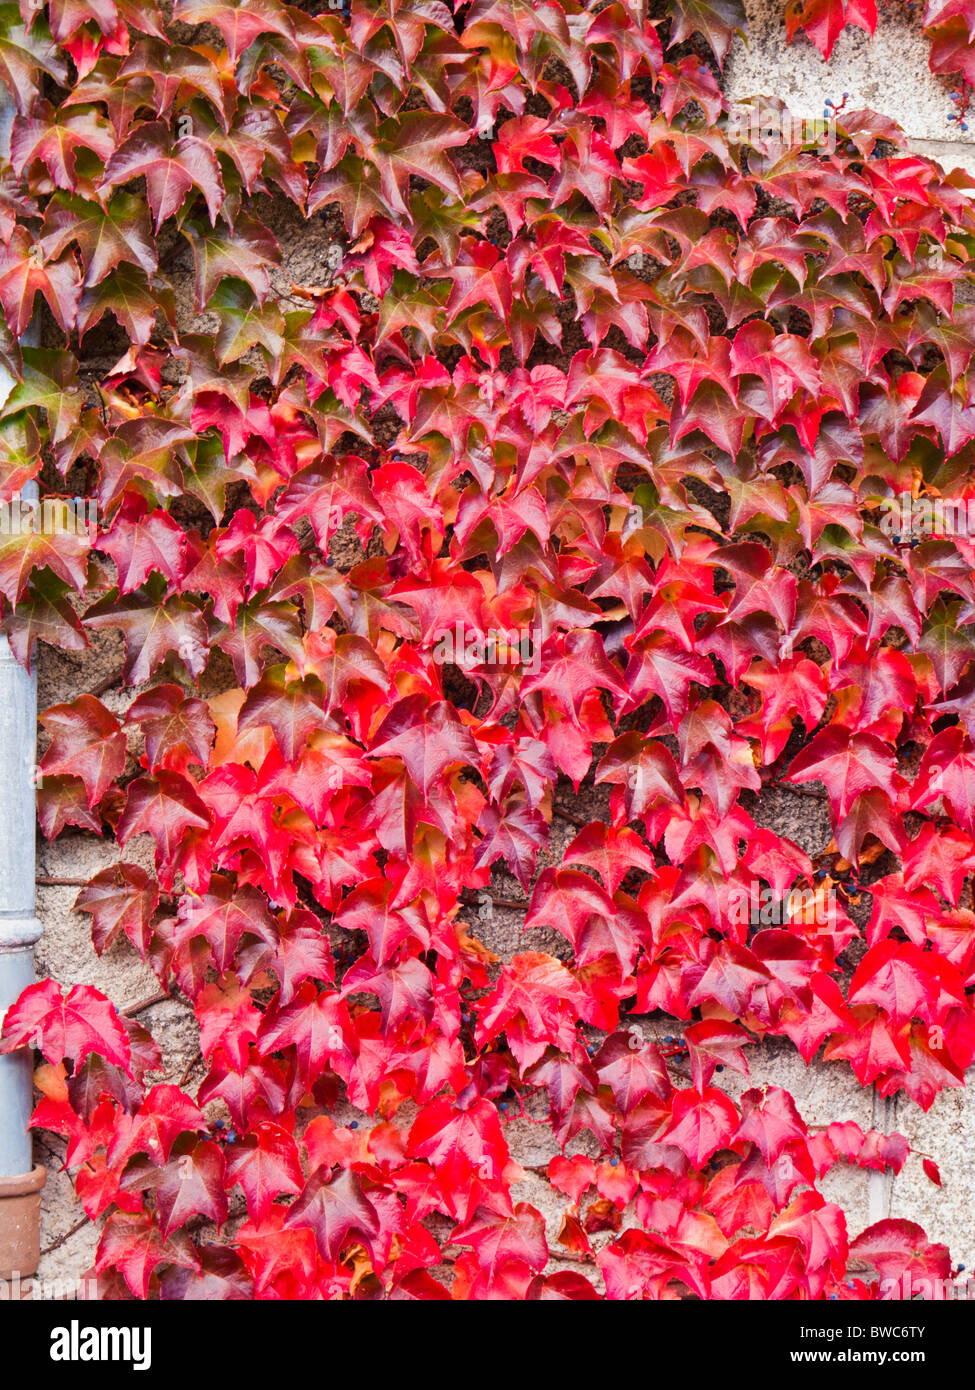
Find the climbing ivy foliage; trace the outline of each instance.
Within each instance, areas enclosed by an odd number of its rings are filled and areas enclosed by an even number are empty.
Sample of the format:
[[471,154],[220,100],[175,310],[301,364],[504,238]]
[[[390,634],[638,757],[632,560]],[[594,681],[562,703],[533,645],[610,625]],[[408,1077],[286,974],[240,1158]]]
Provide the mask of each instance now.
[[[26,665],[43,642],[72,654],[121,634],[121,696],[86,694],[45,711],[38,815],[48,838],[68,827],[115,841],[118,857],[79,893],[97,951],[132,948],[199,1020],[198,1066],[168,1074],[149,1031],[87,985],[35,984],[5,1016],[3,1047],[39,1047],[37,1125],[61,1137],[83,1211],[102,1223],[96,1266],[106,1296],[182,1298],[869,1298],[951,1277],[949,1254],[908,1221],[883,1221],[855,1238],[816,1184],[836,1163],[899,1170],[907,1143],[842,1121],[810,1131],[785,1090],[748,1082],[748,1048],[768,1037],[926,1108],[974,1059],[975,591],[967,516],[975,458],[975,217],[964,179],[908,152],[898,128],[874,112],[841,112],[830,140],[809,139],[768,102],[758,122],[730,124],[717,79],[741,15],[731,0],[660,6],[568,0],[352,0],[350,8],[181,0],[165,15],[148,0],[0,4],[0,73],[16,106],[0,191],[0,289],[11,387],[0,409],[3,498],[39,478],[44,502],[81,496],[98,512],[94,526],[4,525],[0,545],[3,630]],[[815,859],[768,824],[798,802],[832,824]],[[810,4],[789,18],[817,36],[837,11],[871,25],[866,6]],[[971,5],[949,4],[927,22],[966,32]],[[527,934],[500,959],[492,918],[518,930]],[[528,1137],[546,1160],[527,1170],[511,1155]],[[539,1212],[555,1195],[565,1210],[555,1229]]]
[[[950,76],[960,75],[967,84],[975,85],[975,7],[970,0],[925,0],[923,8],[917,6],[925,36],[930,43],[929,66],[933,73]],[[878,0],[787,0],[785,11],[786,28],[790,40],[797,32],[804,32],[825,57],[829,58],[837,39],[847,25],[857,27],[872,35],[878,23]],[[911,12],[917,7],[913,1],[907,6]]]

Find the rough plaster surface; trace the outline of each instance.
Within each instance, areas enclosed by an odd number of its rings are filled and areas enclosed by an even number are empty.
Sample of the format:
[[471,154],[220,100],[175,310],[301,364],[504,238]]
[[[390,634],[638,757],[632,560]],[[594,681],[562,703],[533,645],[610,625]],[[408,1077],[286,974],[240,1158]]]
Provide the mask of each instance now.
[[933,74],[928,65],[929,45],[921,30],[922,5],[909,12],[905,0],[890,0],[880,5],[877,29],[872,39],[864,30],[848,25],[837,40],[828,63],[804,33],[798,33],[791,44],[787,44],[784,0],[745,0],[748,28],[748,43],[736,36],[726,65],[725,90],[734,100],[764,94],[782,99],[797,116],[822,116],[827,97],[838,104],[848,92],[847,109],[869,108],[895,119],[910,139],[970,143],[975,147],[975,112],[966,135],[948,117],[955,109],[950,97],[955,85],[950,78]]
[[[890,1215],[916,1221],[923,1225],[931,1239],[949,1244],[955,1259],[965,1265],[970,1277],[975,1265],[975,1094],[975,1075],[969,1071],[966,1088],[943,1092],[926,1115],[916,1106],[901,1098],[897,1105],[896,1128],[905,1135],[914,1151],[901,1175],[892,1184]],[[928,1153],[938,1163],[943,1185],[941,1189],[934,1187],[922,1171],[921,1153]]]
[[[776,1041],[749,1047],[750,1081],[726,1070],[719,1081],[736,1098],[748,1084],[779,1084],[791,1092],[809,1126],[854,1118],[863,1128],[900,1129],[914,1147],[937,1158],[945,1185],[938,1190],[922,1172],[920,1154],[912,1154],[897,1180],[840,1165],[821,1184],[826,1196],[844,1206],[851,1235],[888,1214],[919,1221],[933,1239],[949,1242],[955,1259],[975,1267],[972,1191],[975,1187],[975,1089],[943,1093],[926,1116],[909,1100],[885,1102],[858,1084],[845,1064],[804,1063],[789,1043]],[[734,99],[763,94],[781,98],[796,115],[821,116],[826,96],[836,101],[849,91],[848,107],[869,106],[896,118],[918,151],[975,175],[975,111],[967,140],[949,121],[951,83],[930,73],[919,18],[900,0],[884,5],[874,41],[854,28],[841,35],[828,67],[804,35],[786,45],[783,0],[746,0],[751,36],[748,46],[736,39],[729,60],[725,85]],[[119,943],[99,959],[92,949],[86,917],[73,911],[76,887],[41,887],[37,906],[46,931],[37,953],[38,971],[66,983],[93,983],[124,1009],[157,992],[156,980],[126,943]],[[63,1141],[46,1135],[37,1137],[37,1157],[49,1167],[42,1226],[42,1247],[63,1242],[44,1256],[39,1274],[46,1281],[78,1277],[92,1264],[97,1238],[95,1226],[83,1222],[67,1176],[60,1172]],[[328,281],[328,247],[343,238],[341,228],[322,216],[303,224],[293,211],[265,200],[260,210],[282,244],[282,267],[274,276],[277,292]],[[99,686],[121,667],[121,641],[101,634],[88,652],[77,656],[43,649],[39,664],[40,709]],[[515,1199],[532,1202],[544,1215],[553,1252],[565,1203],[540,1176],[557,1148],[548,1127],[518,1117],[507,1124],[508,1143],[526,1178],[514,1188]],[[775,788],[748,806],[756,821],[792,838],[811,856],[821,852],[831,838],[824,801]],[[165,1080],[180,1081],[196,1059],[198,1039],[192,1011],[169,1000],[139,1014],[162,1048]],[[473,929],[503,960],[524,949],[566,954],[566,942],[549,931],[524,932],[522,911],[486,905],[469,913]],[[116,848],[89,835],[66,833],[52,844],[38,841],[38,875],[85,880],[115,860]],[[204,326],[193,306],[189,251],[171,267],[180,319],[188,330]],[[577,829],[556,816],[549,849],[539,864],[560,862]],[[680,1031],[668,1017],[635,1020],[648,1039]],[[513,900],[523,896],[517,883],[500,869],[494,876],[492,892]],[[114,714],[122,714],[137,692],[110,690],[101,697]],[[607,820],[605,788],[594,790],[584,806],[590,814]],[[151,843],[143,839],[127,846],[125,856],[151,865]],[[586,1132],[569,1146],[574,1153],[596,1150]],[[346,1105],[334,1115],[339,1124],[363,1117]],[[404,1106],[395,1122],[409,1125],[413,1108]],[[187,1087],[194,1090],[201,1073],[190,1069]],[[572,1260],[556,1258],[553,1268],[574,1268]],[[531,1118],[542,1117],[538,1099]],[[597,1246],[612,1237],[594,1237]]]

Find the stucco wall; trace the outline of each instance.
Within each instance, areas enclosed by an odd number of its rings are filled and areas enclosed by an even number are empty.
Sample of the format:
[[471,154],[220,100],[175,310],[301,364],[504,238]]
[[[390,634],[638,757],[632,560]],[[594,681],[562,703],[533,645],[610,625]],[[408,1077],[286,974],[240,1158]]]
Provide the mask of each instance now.
[[[751,34],[749,46],[735,40],[725,79],[734,98],[763,94],[781,97],[797,115],[821,115],[826,96],[837,101],[848,91],[848,107],[870,106],[898,119],[919,151],[975,173],[975,116],[967,140],[949,121],[951,84],[930,74],[918,17],[899,1],[885,6],[875,41],[855,30],[844,33],[828,66],[804,36],[787,46],[781,0],[746,0]],[[845,1064],[805,1066],[790,1044],[774,1043],[748,1049],[753,1083],[771,1082],[789,1088],[810,1125],[850,1118],[867,1127],[896,1128],[939,1162],[945,1185],[940,1191],[922,1174],[920,1157],[913,1155],[897,1179],[840,1168],[825,1183],[826,1194],[846,1207],[851,1233],[888,1214],[921,1221],[932,1238],[950,1243],[954,1257],[972,1268],[975,1252],[971,1194],[975,1189],[975,1090],[942,1093],[926,1117],[911,1101],[885,1102],[857,1084]],[[125,942],[98,959],[91,946],[87,918],[72,911],[76,887],[38,887],[38,907],[46,932],[37,954],[38,971],[65,983],[90,982],[124,1008],[157,993],[156,980]],[[90,1222],[73,1231],[82,1216],[67,1178],[58,1172],[63,1143],[44,1135],[37,1140],[37,1156],[49,1166],[41,1245],[58,1247],[44,1256],[40,1273],[45,1280],[79,1276],[91,1263],[98,1234]],[[97,637],[90,652],[79,658],[42,649],[39,674],[41,708],[97,687],[121,667],[120,643],[110,637]],[[285,254],[280,282],[323,283],[327,277],[327,248],[340,232],[318,217],[310,227],[272,207],[264,209]],[[514,1156],[530,1173],[515,1195],[538,1206],[548,1220],[553,1245],[563,1204],[537,1173],[556,1149],[548,1129],[513,1119],[506,1131]],[[823,850],[831,835],[824,802],[776,789],[752,813],[814,854]],[[140,1015],[162,1046],[168,1079],[179,1082],[197,1054],[196,1027],[191,1012],[173,1001],[154,1004]],[[52,844],[39,841],[38,875],[51,878],[86,879],[114,860],[114,848],[88,835],[65,833]],[[542,932],[524,936],[520,914],[499,908],[478,930],[491,948],[506,958],[518,950],[546,948]],[[190,320],[188,252],[173,268],[185,324]],[[575,831],[558,820],[553,828],[552,858],[556,860]],[[137,692],[111,689],[101,698],[120,715]],[[653,1018],[641,1023],[648,1037],[677,1031],[671,1020]],[[494,891],[520,897],[518,886],[499,872]],[[133,840],[125,854],[151,863],[150,847]],[[721,1081],[733,1095],[741,1089],[740,1079],[727,1071]],[[598,816],[602,803],[597,796],[591,807]],[[584,1150],[585,1137],[571,1147]]]
[[924,6],[919,2],[909,10],[907,0],[886,0],[878,6],[879,18],[875,35],[849,25],[839,37],[828,62],[803,33],[787,44],[784,0],[744,0],[747,17],[748,42],[735,38],[726,65],[725,90],[732,99],[761,95],[778,96],[798,116],[822,116],[827,99],[838,104],[847,93],[846,110],[868,108],[886,114],[900,125],[915,150],[940,161],[947,170],[960,166],[975,176],[975,110],[966,133],[950,117],[957,109],[951,98],[957,82],[931,73],[928,61],[930,46],[920,27]]

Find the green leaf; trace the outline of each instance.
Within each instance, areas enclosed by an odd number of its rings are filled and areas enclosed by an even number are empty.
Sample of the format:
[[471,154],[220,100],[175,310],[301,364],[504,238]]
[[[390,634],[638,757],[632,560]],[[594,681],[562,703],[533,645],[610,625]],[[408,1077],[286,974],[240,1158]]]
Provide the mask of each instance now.
[[276,304],[260,305],[249,285],[242,280],[228,278],[221,283],[209,302],[209,310],[221,316],[216,338],[216,359],[221,364],[235,361],[256,345],[264,350],[269,369],[273,372],[277,362],[285,353],[284,320]]
[[151,278],[159,265],[145,203],[134,194],[119,193],[104,206],[90,202],[77,195],[58,192],[47,207],[41,245],[46,259],[58,258],[72,243],[78,246],[85,274],[84,285],[91,286],[97,284],[123,261],[138,266]]
[[182,229],[190,242],[194,257],[196,305],[200,309],[205,308],[223,280],[230,276],[246,282],[258,300],[263,301],[270,292],[269,266],[279,263],[280,255],[276,240],[264,225],[248,213],[241,213],[231,230],[221,225],[211,229],[192,219],[185,222]]
[[0,78],[6,85],[20,115],[27,115],[39,91],[38,75],[41,71],[62,87],[68,80],[68,68],[54,46],[46,20],[35,16],[29,32],[24,27],[19,6],[14,3],[2,3],[0,7]]
[[50,349],[26,347],[22,349],[23,364],[21,380],[8,397],[2,412],[4,417],[25,409],[41,410],[46,416],[51,444],[58,444],[66,438],[79,422],[83,405],[83,398],[77,375],[78,362],[71,353]]

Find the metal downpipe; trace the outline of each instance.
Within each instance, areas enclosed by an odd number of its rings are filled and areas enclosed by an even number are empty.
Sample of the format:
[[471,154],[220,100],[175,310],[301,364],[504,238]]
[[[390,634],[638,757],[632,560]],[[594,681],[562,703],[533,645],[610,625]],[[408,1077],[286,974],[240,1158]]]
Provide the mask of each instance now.
[[[42,929],[35,914],[36,734],[37,695],[35,677],[18,664],[5,637],[0,636],[0,1018],[34,979],[33,949]],[[36,1272],[39,1250],[40,1193],[46,1170],[33,1165],[31,1136],[28,1125],[33,1106],[33,1055],[29,1047],[0,1057],[0,1280],[28,1278]],[[8,96],[0,104],[0,152],[7,158],[13,110]],[[0,404],[6,400],[15,383],[0,366]],[[35,483],[24,488],[23,497],[38,496]],[[36,341],[32,324],[28,340]]]

